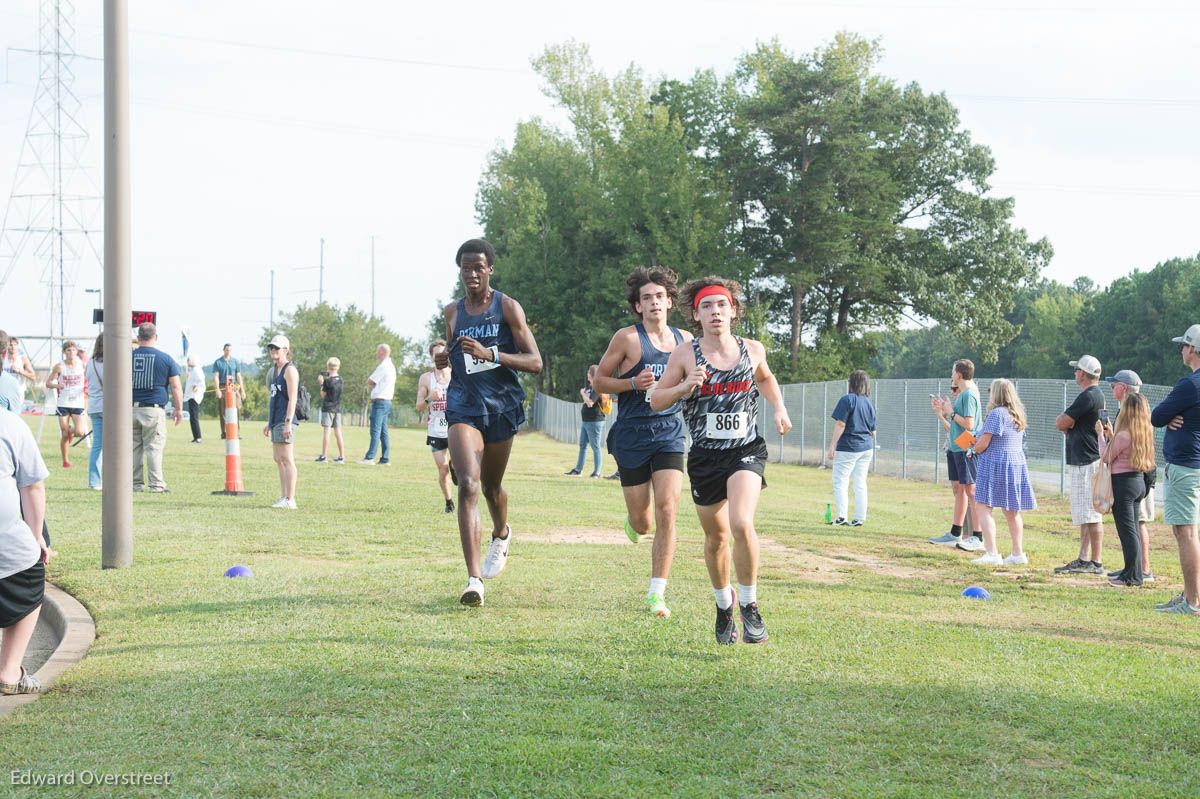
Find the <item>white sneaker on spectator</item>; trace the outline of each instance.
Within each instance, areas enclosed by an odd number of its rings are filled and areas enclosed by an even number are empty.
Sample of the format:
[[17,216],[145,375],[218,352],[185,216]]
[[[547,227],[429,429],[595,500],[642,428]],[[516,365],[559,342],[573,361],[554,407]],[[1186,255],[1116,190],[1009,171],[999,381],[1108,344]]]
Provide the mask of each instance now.
[[979,551],[985,548],[983,541],[980,537],[973,535],[969,537],[965,537],[962,541],[956,543],[956,547],[961,550],[968,551]]
[[270,507],[284,509],[288,508],[288,501],[285,497],[281,497]]
[[1024,565],[1028,563],[1027,556],[1023,553],[1019,554],[1011,554],[1003,559],[1003,565]]
[[979,557],[972,559],[971,562],[976,564],[993,566],[1002,564],[1003,560],[998,552],[996,553],[986,553]]

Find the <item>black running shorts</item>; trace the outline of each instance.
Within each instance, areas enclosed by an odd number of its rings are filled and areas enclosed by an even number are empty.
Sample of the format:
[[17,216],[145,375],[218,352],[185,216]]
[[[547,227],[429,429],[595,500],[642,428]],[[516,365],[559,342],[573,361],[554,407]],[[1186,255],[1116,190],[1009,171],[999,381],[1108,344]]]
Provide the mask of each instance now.
[[643,466],[632,468],[628,468],[618,465],[618,470],[620,477],[620,482],[623,487],[641,485],[650,481],[653,472],[670,469],[682,472],[684,468],[684,452],[655,452]]
[[725,450],[716,450],[693,447],[688,454],[687,471],[691,485],[693,502],[697,505],[705,506],[717,504],[727,499],[727,480],[738,471],[752,471],[760,476],[764,488],[768,485],[764,477],[767,454],[765,440],[760,436],[751,443]]
[[45,584],[45,568],[39,557],[39,561],[29,568],[11,575],[0,580],[0,628],[6,628],[22,620],[42,604]]

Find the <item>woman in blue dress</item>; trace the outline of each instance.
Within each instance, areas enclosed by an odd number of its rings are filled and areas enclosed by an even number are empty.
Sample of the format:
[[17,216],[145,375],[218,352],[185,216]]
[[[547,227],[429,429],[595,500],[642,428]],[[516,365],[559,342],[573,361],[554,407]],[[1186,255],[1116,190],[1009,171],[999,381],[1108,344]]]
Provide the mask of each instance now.
[[[1023,447],[1026,424],[1026,412],[1013,384],[1005,379],[995,379],[991,385],[986,418],[974,446],[978,456],[975,495],[975,518],[984,536],[985,554],[971,561],[983,565],[1020,565],[1028,562],[1022,547],[1023,529],[1022,511],[1036,508]],[[991,511],[997,507],[1002,510],[1007,521],[1012,541],[1011,554],[1003,559],[999,554],[996,542],[996,525]]]

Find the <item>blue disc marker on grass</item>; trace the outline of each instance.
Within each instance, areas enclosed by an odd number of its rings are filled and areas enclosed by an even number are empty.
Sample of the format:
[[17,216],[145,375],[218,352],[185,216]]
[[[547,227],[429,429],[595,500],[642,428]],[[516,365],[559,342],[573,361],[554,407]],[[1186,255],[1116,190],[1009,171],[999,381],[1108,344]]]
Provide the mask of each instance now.
[[963,597],[983,599],[990,599],[990,593],[984,588],[977,586],[972,586],[965,589],[962,593]]
[[240,565],[235,565],[224,571],[224,576],[232,578],[237,577],[253,577],[253,573],[249,567]]

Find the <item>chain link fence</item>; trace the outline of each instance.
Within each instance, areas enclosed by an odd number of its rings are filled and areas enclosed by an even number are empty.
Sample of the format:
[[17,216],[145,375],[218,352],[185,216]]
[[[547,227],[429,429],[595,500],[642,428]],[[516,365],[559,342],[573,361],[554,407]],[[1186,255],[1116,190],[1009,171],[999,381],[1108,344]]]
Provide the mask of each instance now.
[[[948,483],[944,458],[947,434],[931,408],[931,395],[949,396],[949,378],[912,380],[884,379],[871,381],[871,398],[877,409],[876,448],[870,471],[903,478]],[[783,399],[794,428],[782,437],[774,430],[772,406],[764,400],[760,405],[759,428],[765,438],[772,459],[782,463],[827,465],[826,452],[834,430],[832,411],[848,387],[844,381],[782,385]],[[1028,415],[1025,450],[1033,484],[1040,494],[1064,494],[1066,485],[1065,436],[1055,428],[1054,421],[1074,400],[1080,391],[1073,381],[1038,379],[1013,380]],[[579,443],[581,405],[536,393],[529,424],[562,442]],[[1145,384],[1140,389],[1152,408],[1168,394],[1171,387]],[[1110,418],[1115,417],[1118,405],[1108,382],[1100,381]],[[985,410],[991,378],[976,380]],[[1161,479],[1163,429],[1156,429],[1157,460]],[[616,410],[606,419],[606,432],[616,418]]]

